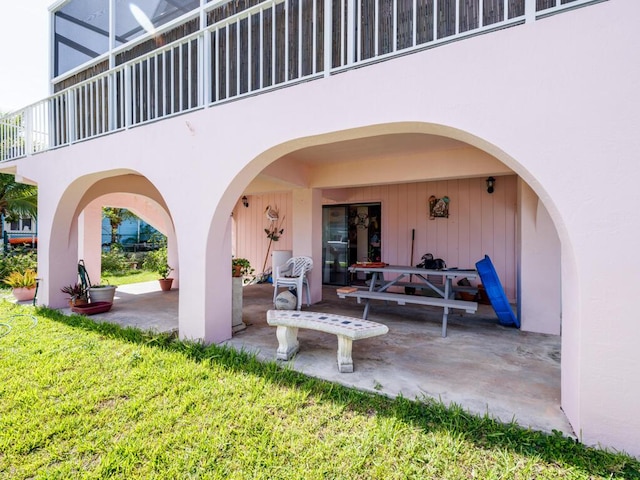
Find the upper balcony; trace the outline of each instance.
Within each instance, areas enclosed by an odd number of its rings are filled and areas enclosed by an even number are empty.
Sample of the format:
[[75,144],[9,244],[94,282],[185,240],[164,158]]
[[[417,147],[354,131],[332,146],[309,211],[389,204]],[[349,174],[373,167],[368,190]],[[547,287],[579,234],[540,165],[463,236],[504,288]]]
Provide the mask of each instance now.
[[[113,28],[103,31],[87,23],[83,24],[85,34],[108,36],[112,48],[100,55],[67,38],[66,45],[95,58],[52,80],[54,94],[43,100],[5,116],[0,121],[0,161],[9,161],[201,108],[205,108],[301,82],[314,80],[358,67],[496,30],[536,21],[547,16],[605,0],[259,0],[214,2],[191,0],[179,2],[189,7],[184,15],[177,8],[162,20],[150,18],[139,9],[129,12],[138,24],[137,28],[117,37]],[[79,24],[84,22],[65,11],[73,0],[54,10],[54,17]],[[62,70],[59,34],[54,31],[54,71]],[[109,25],[115,24],[112,12]],[[113,6],[116,0],[104,0]]]

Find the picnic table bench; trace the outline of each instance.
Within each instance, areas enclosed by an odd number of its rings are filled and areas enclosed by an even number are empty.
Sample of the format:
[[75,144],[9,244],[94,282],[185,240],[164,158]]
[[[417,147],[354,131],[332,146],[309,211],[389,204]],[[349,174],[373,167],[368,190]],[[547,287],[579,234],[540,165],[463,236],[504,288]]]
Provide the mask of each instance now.
[[439,307],[444,309],[442,329],[442,336],[446,337],[448,314],[449,308],[465,310],[468,314],[477,312],[477,303],[468,301],[418,295],[411,295],[382,291],[358,290],[350,292],[342,292],[338,289],[337,294],[339,298],[356,298],[359,304],[364,298],[366,305],[363,314],[363,319],[366,319],[368,312],[368,302],[371,300],[392,301],[400,305],[412,304]]
[[[379,264],[361,264],[357,263],[348,268],[353,273],[360,272],[371,275],[368,291],[346,288],[353,291],[345,291],[345,289],[338,289],[338,294],[340,298],[356,297],[360,303],[363,298],[365,302],[363,319],[367,318],[371,300],[394,301],[400,305],[413,304],[432,306],[443,308],[442,336],[446,337],[449,308],[461,309],[473,314],[477,309],[477,303],[464,300],[454,300],[455,292],[453,286],[453,280],[458,277],[464,277],[470,279],[476,278],[478,274],[476,270],[454,268],[432,269],[425,269],[420,267]],[[434,293],[435,297],[408,295],[397,293],[392,293],[388,291],[391,287],[413,286],[415,282],[415,288],[425,289]],[[384,278],[387,274],[391,278]]]
[[282,310],[268,310],[267,315],[267,324],[277,327],[276,333],[279,344],[276,355],[277,360],[289,360],[299,351],[299,345],[297,334],[299,328],[310,329],[335,334],[338,340],[337,362],[340,373],[348,373],[353,372],[352,350],[352,341],[385,334],[389,331],[386,325],[361,319],[345,316],[326,313],[304,311]]
[[[408,287],[413,288],[419,290],[431,290],[431,287],[423,282],[398,281],[393,284],[394,287]],[[453,294],[462,292],[472,294],[478,293],[478,287],[457,285],[451,285],[451,293]],[[387,283],[378,279],[374,288],[379,288],[385,285]],[[444,289],[444,284],[434,284],[440,288]],[[365,282],[367,286],[371,286],[371,282],[372,281],[368,280]]]

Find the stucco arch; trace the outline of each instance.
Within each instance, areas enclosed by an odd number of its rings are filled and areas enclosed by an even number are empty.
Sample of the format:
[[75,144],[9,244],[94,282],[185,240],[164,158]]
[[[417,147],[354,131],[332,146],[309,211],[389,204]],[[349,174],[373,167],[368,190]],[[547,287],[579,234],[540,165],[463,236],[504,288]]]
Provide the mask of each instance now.
[[[411,134],[432,135],[458,141],[483,153],[495,160],[500,165],[494,168],[489,162],[486,171],[466,173],[473,176],[502,174],[506,171],[517,175],[523,185],[535,193],[537,202],[543,205],[550,217],[560,241],[561,255],[558,261],[561,265],[561,275],[563,279],[569,278],[577,282],[575,263],[573,259],[571,241],[564,221],[558,209],[542,183],[525,165],[502,148],[470,132],[449,126],[422,122],[395,122],[326,133],[303,138],[297,138],[272,146],[249,161],[228,185],[215,209],[207,240],[207,273],[216,272],[215,264],[229,258],[231,254],[230,216],[239,199],[259,174],[282,159],[295,157],[296,152],[333,145],[337,149],[355,140],[387,137],[391,141],[393,136]],[[571,346],[579,333],[573,322],[571,328],[563,330],[563,377],[577,378],[574,374],[577,364],[576,353]],[[575,286],[563,286],[562,292],[556,292],[559,300],[562,293],[562,305],[577,304]],[[306,179],[307,183],[301,182],[296,187],[303,189],[327,188],[329,185],[314,183],[317,178],[310,174]],[[206,288],[208,292],[220,291],[219,274],[225,272],[218,272],[207,277],[207,285],[217,285],[212,288]],[[563,387],[571,401],[565,403],[575,405],[571,385],[565,381]],[[210,309],[215,304],[220,306],[222,299],[213,293],[206,301],[211,302]],[[562,314],[565,319],[576,314],[566,309]],[[295,181],[299,176],[291,174],[287,181]],[[389,182],[400,181],[388,177]]]
[[[349,129],[340,131],[332,131],[308,137],[294,139],[272,146],[249,161],[227,186],[215,210],[211,224],[229,217],[236,203],[250,183],[266,168],[280,159],[300,150],[332,144],[336,145],[353,140],[413,133],[443,137],[456,140],[488,154],[518,176],[537,196],[549,213],[562,244],[563,259],[568,263],[564,267],[575,273],[575,261],[572,254],[571,239],[562,216],[553,199],[541,181],[526,166],[500,147],[470,132],[450,126],[424,122],[393,122]],[[319,188],[315,184],[300,185],[300,188]],[[502,173],[488,169],[487,175]],[[213,237],[210,229],[209,238]]]
[[[246,187],[266,168],[281,158],[300,150],[332,144],[338,145],[346,141],[415,133],[443,137],[456,140],[486,153],[497,160],[520,177],[536,194],[550,214],[556,228],[564,243],[570,242],[565,223],[555,203],[540,180],[522,163],[500,147],[470,132],[447,125],[415,121],[413,122],[395,122],[371,125],[337,131],[331,131],[311,136],[293,139],[274,145],[260,153],[248,162],[228,185],[221,198],[230,200],[220,202],[214,215],[219,211],[224,215],[228,215]],[[308,188],[315,188],[312,184]]]
[[174,267],[177,271],[177,242],[171,214],[163,197],[158,190],[147,178],[132,170],[119,169],[90,174],[77,178],[62,191],[50,224],[40,225],[40,235],[48,236],[48,250],[39,260],[39,271],[44,272],[43,277],[49,279],[48,285],[43,285],[43,294],[39,301],[52,307],[57,308],[64,305],[64,297],[59,290],[60,286],[75,282],[77,274],[76,264],[80,256],[84,257],[92,282],[100,278],[100,242],[99,238],[102,203],[111,199],[125,208],[135,207],[136,199],[142,197],[146,198],[149,209],[154,213],[145,215],[163,219],[163,229],[167,231]]
[[[467,131],[445,125],[423,122],[394,122],[325,133],[307,137],[294,139],[272,146],[249,161],[244,166],[227,186],[215,210],[208,236],[207,252],[226,251],[230,253],[230,242],[220,234],[222,224],[229,230],[229,217],[238,200],[258,175],[277,163],[285,161],[282,180],[291,184],[289,188],[304,189],[325,189],[333,187],[325,176],[314,175],[304,171],[300,174],[291,172],[296,169],[296,155],[300,152],[304,152],[300,158],[311,158],[313,149],[335,152],[343,145],[353,154],[355,142],[364,139],[371,142],[388,142],[390,151],[397,147],[398,157],[408,154],[405,147],[395,138],[403,138],[407,135],[421,135],[427,138],[440,139],[444,138],[460,142],[455,147],[464,146],[472,151],[464,154],[471,157],[472,161],[462,162],[453,170],[446,172],[421,172],[411,169],[411,175],[418,175],[411,178],[402,173],[386,171],[379,176],[363,176],[352,184],[361,186],[369,184],[400,183],[431,179],[428,175],[439,175],[443,178],[485,177],[491,175],[517,174],[525,188],[535,192],[537,205],[542,203],[551,216],[555,230],[562,240],[562,260],[572,259],[570,242],[563,222],[555,205],[541,183],[524,165],[498,146]],[[564,262],[563,275],[573,270],[571,276],[576,277],[573,262]],[[473,163],[482,164],[478,169]],[[324,168],[320,163],[316,168]],[[429,153],[426,145],[425,153]]]

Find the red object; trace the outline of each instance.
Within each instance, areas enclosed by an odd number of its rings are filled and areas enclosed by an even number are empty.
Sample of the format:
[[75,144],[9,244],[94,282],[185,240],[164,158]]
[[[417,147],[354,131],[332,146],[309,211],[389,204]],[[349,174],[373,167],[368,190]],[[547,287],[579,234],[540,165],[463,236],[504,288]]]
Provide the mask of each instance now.
[[13,238],[9,239],[9,243],[12,244],[22,244],[29,243],[29,244],[33,243],[33,244],[37,243],[37,238],[28,237],[24,237],[22,238]]
[[75,313],[86,315],[91,315],[95,314],[108,312],[112,306],[112,302],[96,302],[94,303],[90,303],[83,305],[76,305],[71,307],[71,310]]
[[389,264],[382,262],[356,262],[358,263],[351,265],[354,267],[375,268],[381,268],[386,266]]

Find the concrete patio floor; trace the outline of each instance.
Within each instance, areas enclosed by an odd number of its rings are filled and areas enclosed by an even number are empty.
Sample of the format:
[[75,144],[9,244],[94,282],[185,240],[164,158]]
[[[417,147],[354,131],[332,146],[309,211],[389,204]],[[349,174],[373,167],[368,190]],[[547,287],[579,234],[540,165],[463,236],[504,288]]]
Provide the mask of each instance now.
[[[390,332],[382,336],[354,341],[353,346],[354,373],[339,373],[336,366],[337,339],[335,335],[301,329],[298,335],[301,351],[288,363],[292,368],[308,375],[364,390],[391,396],[401,395],[409,400],[430,397],[442,400],[445,404],[456,403],[474,414],[487,415],[505,422],[515,421],[522,426],[549,432],[556,430],[575,436],[560,406],[560,336],[523,332],[514,328],[501,326],[490,306],[480,305],[477,314],[453,313],[449,315],[448,337],[441,338],[442,310],[429,307],[386,305],[381,302],[374,302],[368,319],[386,324]],[[156,281],[118,287],[112,311],[91,318],[160,332],[175,331],[178,325],[178,291],[160,292]],[[272,307],[272,286],[268,284],[245,286],[243,294],[243,321],[248,326],[223,344],[254,353],[262,360],[274,360],[277,344],[275,329],[266,324],[266,311]],[[335,287],[323,287],[323,301],[302,309],[361,317],[363,308],[352,299],[340,300],[335,293]]]

